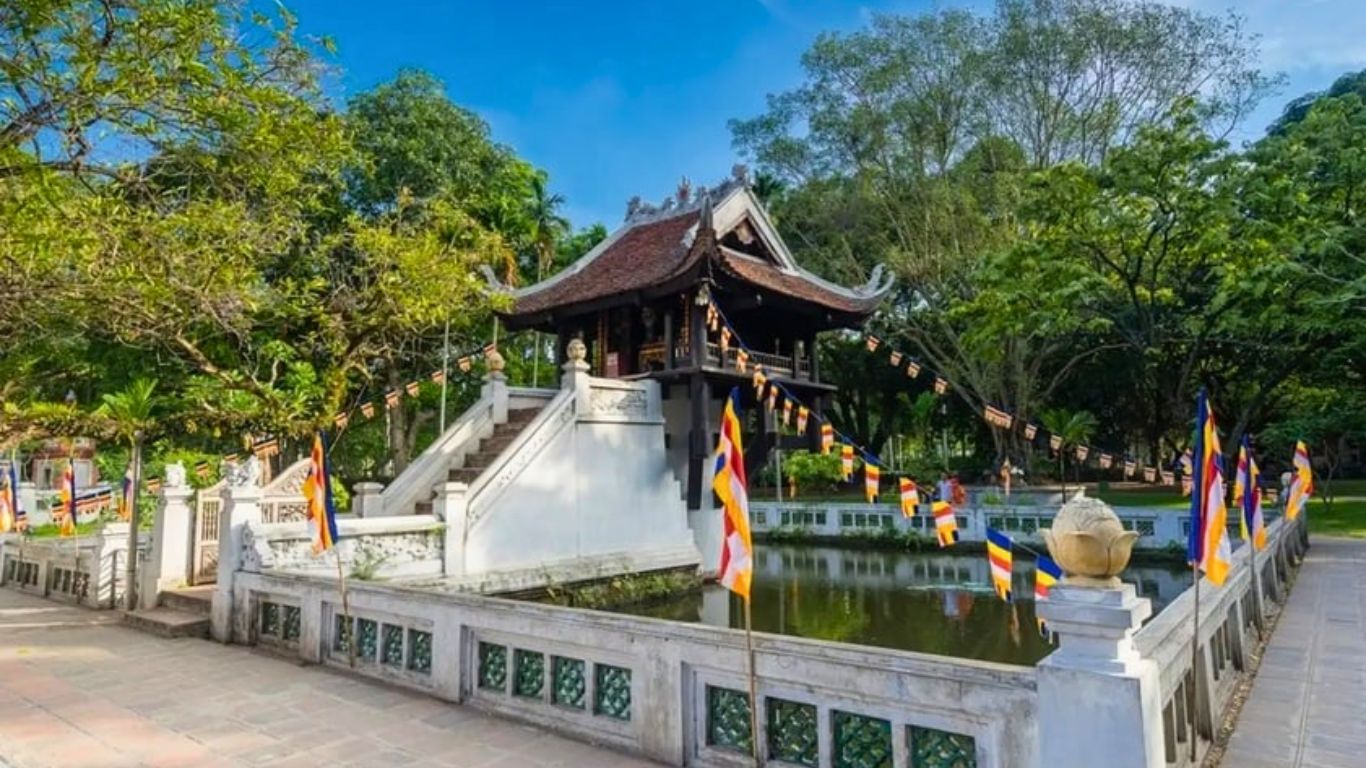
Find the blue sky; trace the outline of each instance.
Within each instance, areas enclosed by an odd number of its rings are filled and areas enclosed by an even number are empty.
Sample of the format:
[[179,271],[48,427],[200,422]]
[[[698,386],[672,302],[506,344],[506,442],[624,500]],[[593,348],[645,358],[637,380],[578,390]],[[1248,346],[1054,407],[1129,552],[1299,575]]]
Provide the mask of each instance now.
[[[332,87],[339,100],[390,78],[404,65],[428,69],[444,80],[453,100],[480,113],[492,126],[494,136],[549,173],[552,189],[567,197],[566,212],[577,227],[597,221],[616,227],[632,194],[656,201],[671,193],[682,175],[707,186],[726,175],[736,159],[725,122],[761,112],[766,94],[794,87],[802,81],[799,57],[821,31],[856,29],[875,11],[914,12],[959,5],[986,7],[991,3],[872,0],[848,3],[831,0],[544,1],[508,0],[492,2],[288,0],[305,34],[330,35],[339,47],[335,63],[342,74]],[[1179,3],[1218,14],[1233,6],[1263,38],[1264,68],[1286,73],[1289,85],[1246,123],[1242,138],[1257,136],[1289,97],[1326,86],[1344,70],[1366,68],[1366,3],[1351,0],[1175,0]]]

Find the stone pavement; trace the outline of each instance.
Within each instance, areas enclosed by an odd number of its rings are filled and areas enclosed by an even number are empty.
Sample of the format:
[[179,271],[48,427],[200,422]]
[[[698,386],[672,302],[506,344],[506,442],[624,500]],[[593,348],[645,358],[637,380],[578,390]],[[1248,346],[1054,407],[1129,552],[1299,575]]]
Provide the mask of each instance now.
[[1363,698],[1366,693],[1366,540],[1315,537],[1292,592],[1267,649],[1249,697],[1242,710],[1222,763],[1227,768],[1361,768],[1366,765],[1366,723],[1363,719]]
[[192,639],[170,640],[139,633],[118,624],[118,614],[77,609],[0,588],[0,765],[15,768],[121,768],[125,766],[393,766],[479,768],[551,767],[644,768],[653,764],[429,698],[313,666],[305,666],[245,649]]

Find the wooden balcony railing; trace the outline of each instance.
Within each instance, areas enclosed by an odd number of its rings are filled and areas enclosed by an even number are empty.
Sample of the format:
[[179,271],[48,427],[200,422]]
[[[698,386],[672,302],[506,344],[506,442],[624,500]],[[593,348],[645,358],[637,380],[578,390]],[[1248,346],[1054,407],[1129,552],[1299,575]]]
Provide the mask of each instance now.
[[[760,365],[769,373],[796,379],[809,379],[811,371],[809,358],[799,358],[794,371],[794,356],[750,351],[749,356],[749,366]],[[665,345],[661,342],[642,345],[638,354],[639,370],[643,371],[668,369]],[[733,346],[727,349],[724,361],[719,344],[707,343],[705,365],[720,368],[734,368],[739,349]],[[674,367],[687,365],[691,359],[691,350],[684,344],[677,344],[674,353]]]

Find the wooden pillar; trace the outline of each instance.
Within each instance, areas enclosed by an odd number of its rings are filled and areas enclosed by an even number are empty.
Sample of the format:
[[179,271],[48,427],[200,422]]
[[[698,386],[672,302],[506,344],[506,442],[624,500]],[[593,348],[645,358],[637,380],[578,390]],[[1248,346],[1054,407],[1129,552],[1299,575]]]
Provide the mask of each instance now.
[[689,435],[689,459],[687,501],[689,510],[702,510],[704,465],[710,450],[709,429],[710,417],[708,412],[710,389],[701,370],[705,355],[706,332],[705,327],[705,313],[689,305],[688,312],[690,345],[694,371],[689,378],[689,390],[691,419]]
[[817,350],[816,343],[816,336],[813,334],[807,338],[807,349],[806,351],[810,361],[810,377],[812,382],[819,382],[820,380]]
[[664,312],[663,321],[663,339],[665,347],[664,367],[667,370],[675,368],[674,348],[675,346],[673,320],[673,310],[668,310]]

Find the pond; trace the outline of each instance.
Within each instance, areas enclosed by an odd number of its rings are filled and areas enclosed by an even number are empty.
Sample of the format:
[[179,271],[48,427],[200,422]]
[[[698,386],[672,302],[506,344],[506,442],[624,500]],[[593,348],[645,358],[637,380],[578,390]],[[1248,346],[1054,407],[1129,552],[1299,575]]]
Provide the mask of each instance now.
[[[756,545],[752,611],[755,631],[1032,666],[1053,650],[1037,631],[1033,595],[1033,558],[1016,555],[1013,604],[1002,602],[991,589],[985,553],[956,555],[860,550],[830,546]],[[743,628],[742,603],[722,587],[713,586],[660,603],[619,609],[625,613]],[[1159,610],[1190,585],[1189,571],[1180,564],[1131,565],[1123,577]]]

